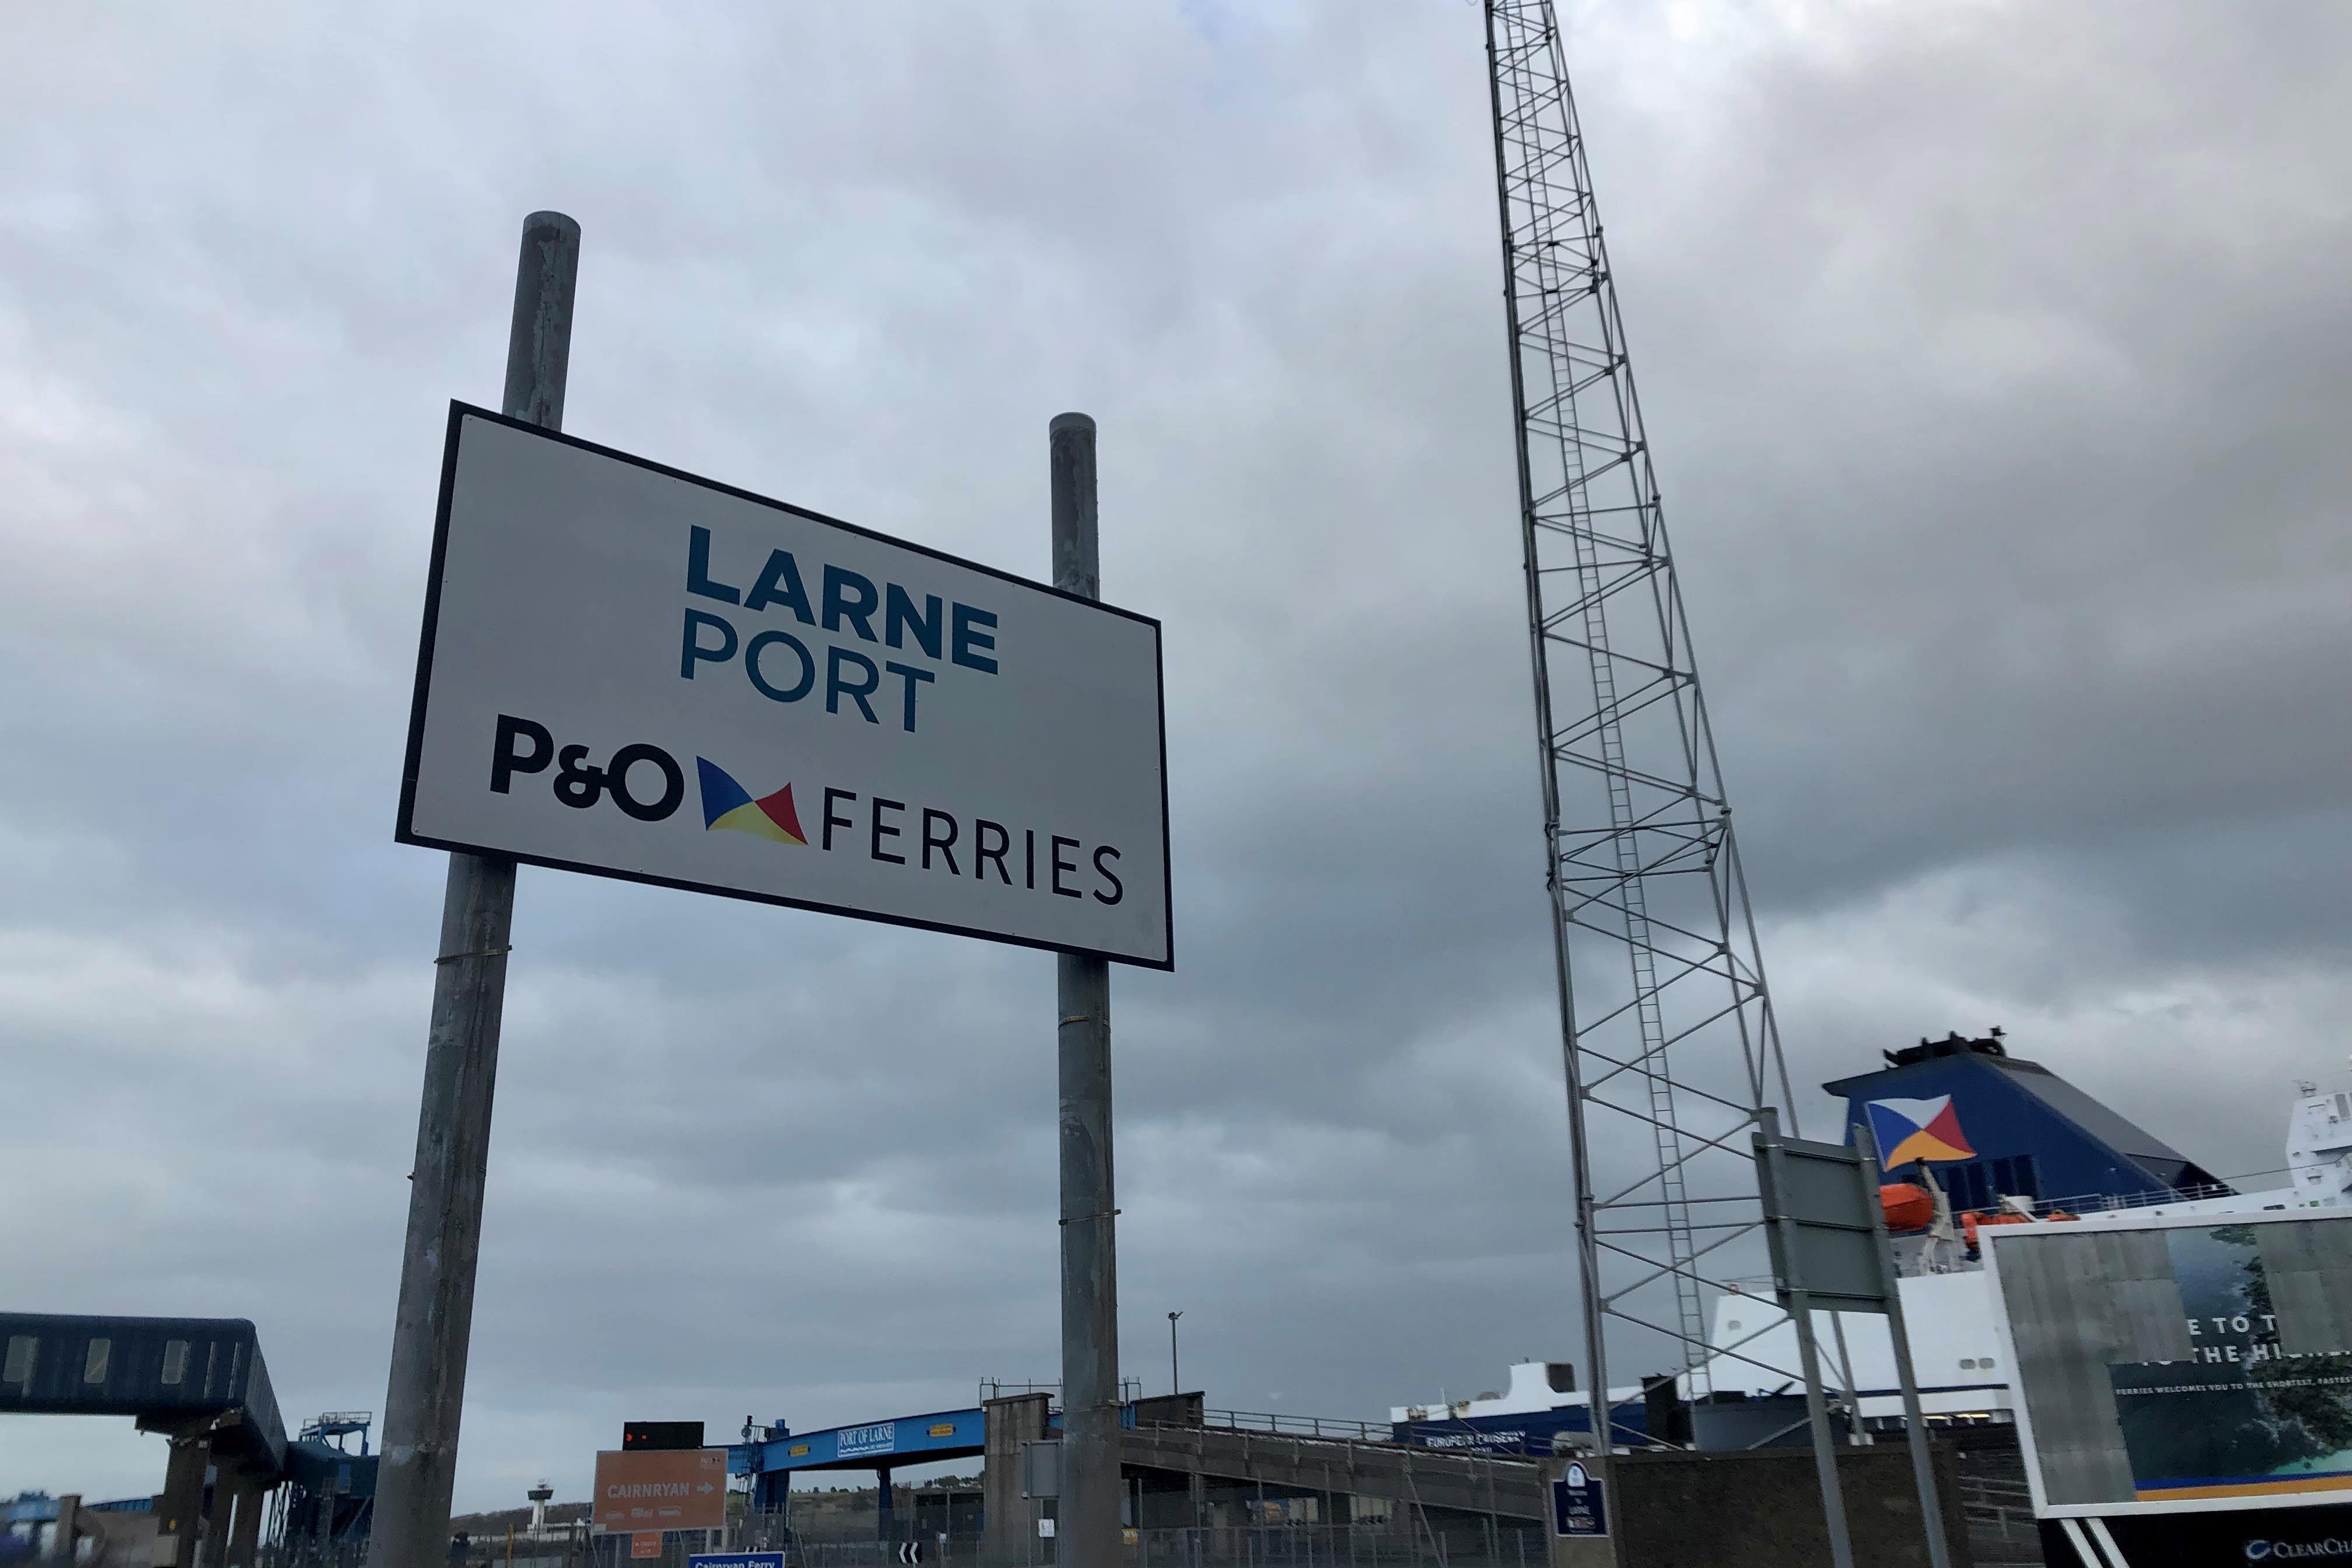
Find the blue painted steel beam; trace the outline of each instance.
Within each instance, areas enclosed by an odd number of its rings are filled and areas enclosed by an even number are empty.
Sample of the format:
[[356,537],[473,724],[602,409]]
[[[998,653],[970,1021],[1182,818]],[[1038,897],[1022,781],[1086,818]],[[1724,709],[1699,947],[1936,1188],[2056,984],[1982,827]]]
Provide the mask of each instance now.
[[769,1474],[796,1470],[865,1469],[980,1456],[984,1450],[985,1418],[980,1407],[912,1415],[728,1446],[730,1475]]

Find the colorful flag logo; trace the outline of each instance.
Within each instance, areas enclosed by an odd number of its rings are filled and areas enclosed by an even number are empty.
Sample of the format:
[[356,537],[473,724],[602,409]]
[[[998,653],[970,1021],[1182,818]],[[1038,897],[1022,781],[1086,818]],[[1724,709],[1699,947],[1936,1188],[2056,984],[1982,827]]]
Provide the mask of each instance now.
[[1887,1171],[1911,1162],[1943,1162],[1974,1158],[1976,1153],[1961,1129],[1950,1094],[1931,1099],[1901,1099],[1865,1102],[1870,1128],[1882,1152],[1881,1166]]
[[782,844],[805,847],[806,839],[797,816],[790,784],[768,795],[754,799],[731,775],[707,759],[697,757],[699,784],[707,831],[725,829],[745,832]]

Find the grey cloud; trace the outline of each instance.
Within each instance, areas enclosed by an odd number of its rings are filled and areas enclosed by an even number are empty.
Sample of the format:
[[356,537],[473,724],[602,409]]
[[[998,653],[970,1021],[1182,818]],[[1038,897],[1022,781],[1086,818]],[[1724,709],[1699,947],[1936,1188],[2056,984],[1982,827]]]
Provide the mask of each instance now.
[[[388,842],[443,407],[495,395],[519,217],[553,205],[587,231],[569,429],[1015,570],[1044,569],[1044,420],[1075,405],[1102,419],[1108,591],[1167,622],[1180,959],[1175,975],[1118,975],[1122,1278],[1130,1370],[1158,1385],[1169,1308],[1213,1402],[1370,1416],[1393,1401],[1491,1385],[1507,1358],[1574,1353],[1567,1189],[1475,11],[1392,0],[1371,5],[871,7],[847,12],[245,8],[198,22],[167,6],[34,12],[0,62],[0,1100],[46,1108],[0,1141],[0,1248],[23,1306],[251,1315],[293,1410],[378,1402],[404,1205],[440,866]],[[1904,14],[1828,5],[1798,13],[1575,10],[1584,118],[1794,1071],[1819,1082],[1920,1034],[2005,1021],[2021,1047],[2233,1171],[2270,1163],[2284,1080],[2328,1071],[2345,1002],[2345,590],[2342,20],[2319,8]],[[1036,954],[527,870],[522,888],[459,1500],[502,1503],[541,1472],[571,1489],[625,1415],[831,1421],[962,1403],[978,1377],[1054,1375],[1051,966]],[[146,1490],[152,1445],[0,1420],[0,1484]]]

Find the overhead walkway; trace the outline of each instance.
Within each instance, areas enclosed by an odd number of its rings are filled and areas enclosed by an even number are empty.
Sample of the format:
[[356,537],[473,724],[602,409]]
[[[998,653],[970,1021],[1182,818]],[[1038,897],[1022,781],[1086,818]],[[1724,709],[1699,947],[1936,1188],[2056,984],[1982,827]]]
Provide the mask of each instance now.
[[782,1427],[769,1427],[770,1436],[729,1447],[729,1474],[787,1478],[791,1472],[854,1469],[888,1470],[898,1465],[938,1462],[980,1456],[984,1450],[984,1415],[977,1406],[793,1434]]
[[985,1450],[986,1416],[980,1406],[792,1434],[786,1427],[771,1426],[763,1438],[729,1446],[728,1473],[752,1477],[751,1508],[760,1512],[781,1513],[786,1510],[793,1474],[868,1468],[876,1473],[881,1538],[894,1538],[892,1471],[900,1465],[936,1463],[982,1456]]
[[243,1320],[121,1317],[0,1312],[0,1413],[131,1416],[142,1429],[166,1435],[172,1444],[158,1521],[159,1563],[169,1568],[194,1568],[199,1536],[219,1542],[210,1560],[223,1568],[251,1568],[257,1544],[265,1492],[284,1475],[289,1441],[252,1322]]

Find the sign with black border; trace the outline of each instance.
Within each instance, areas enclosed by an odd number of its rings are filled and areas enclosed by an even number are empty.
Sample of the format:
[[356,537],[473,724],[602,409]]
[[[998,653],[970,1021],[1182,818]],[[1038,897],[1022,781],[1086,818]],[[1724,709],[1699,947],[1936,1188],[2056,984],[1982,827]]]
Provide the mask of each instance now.
[[482,409],[451,405],[396,830],[398,841],[1169,969],[1173,967],[1160,629],[1156,620]]

